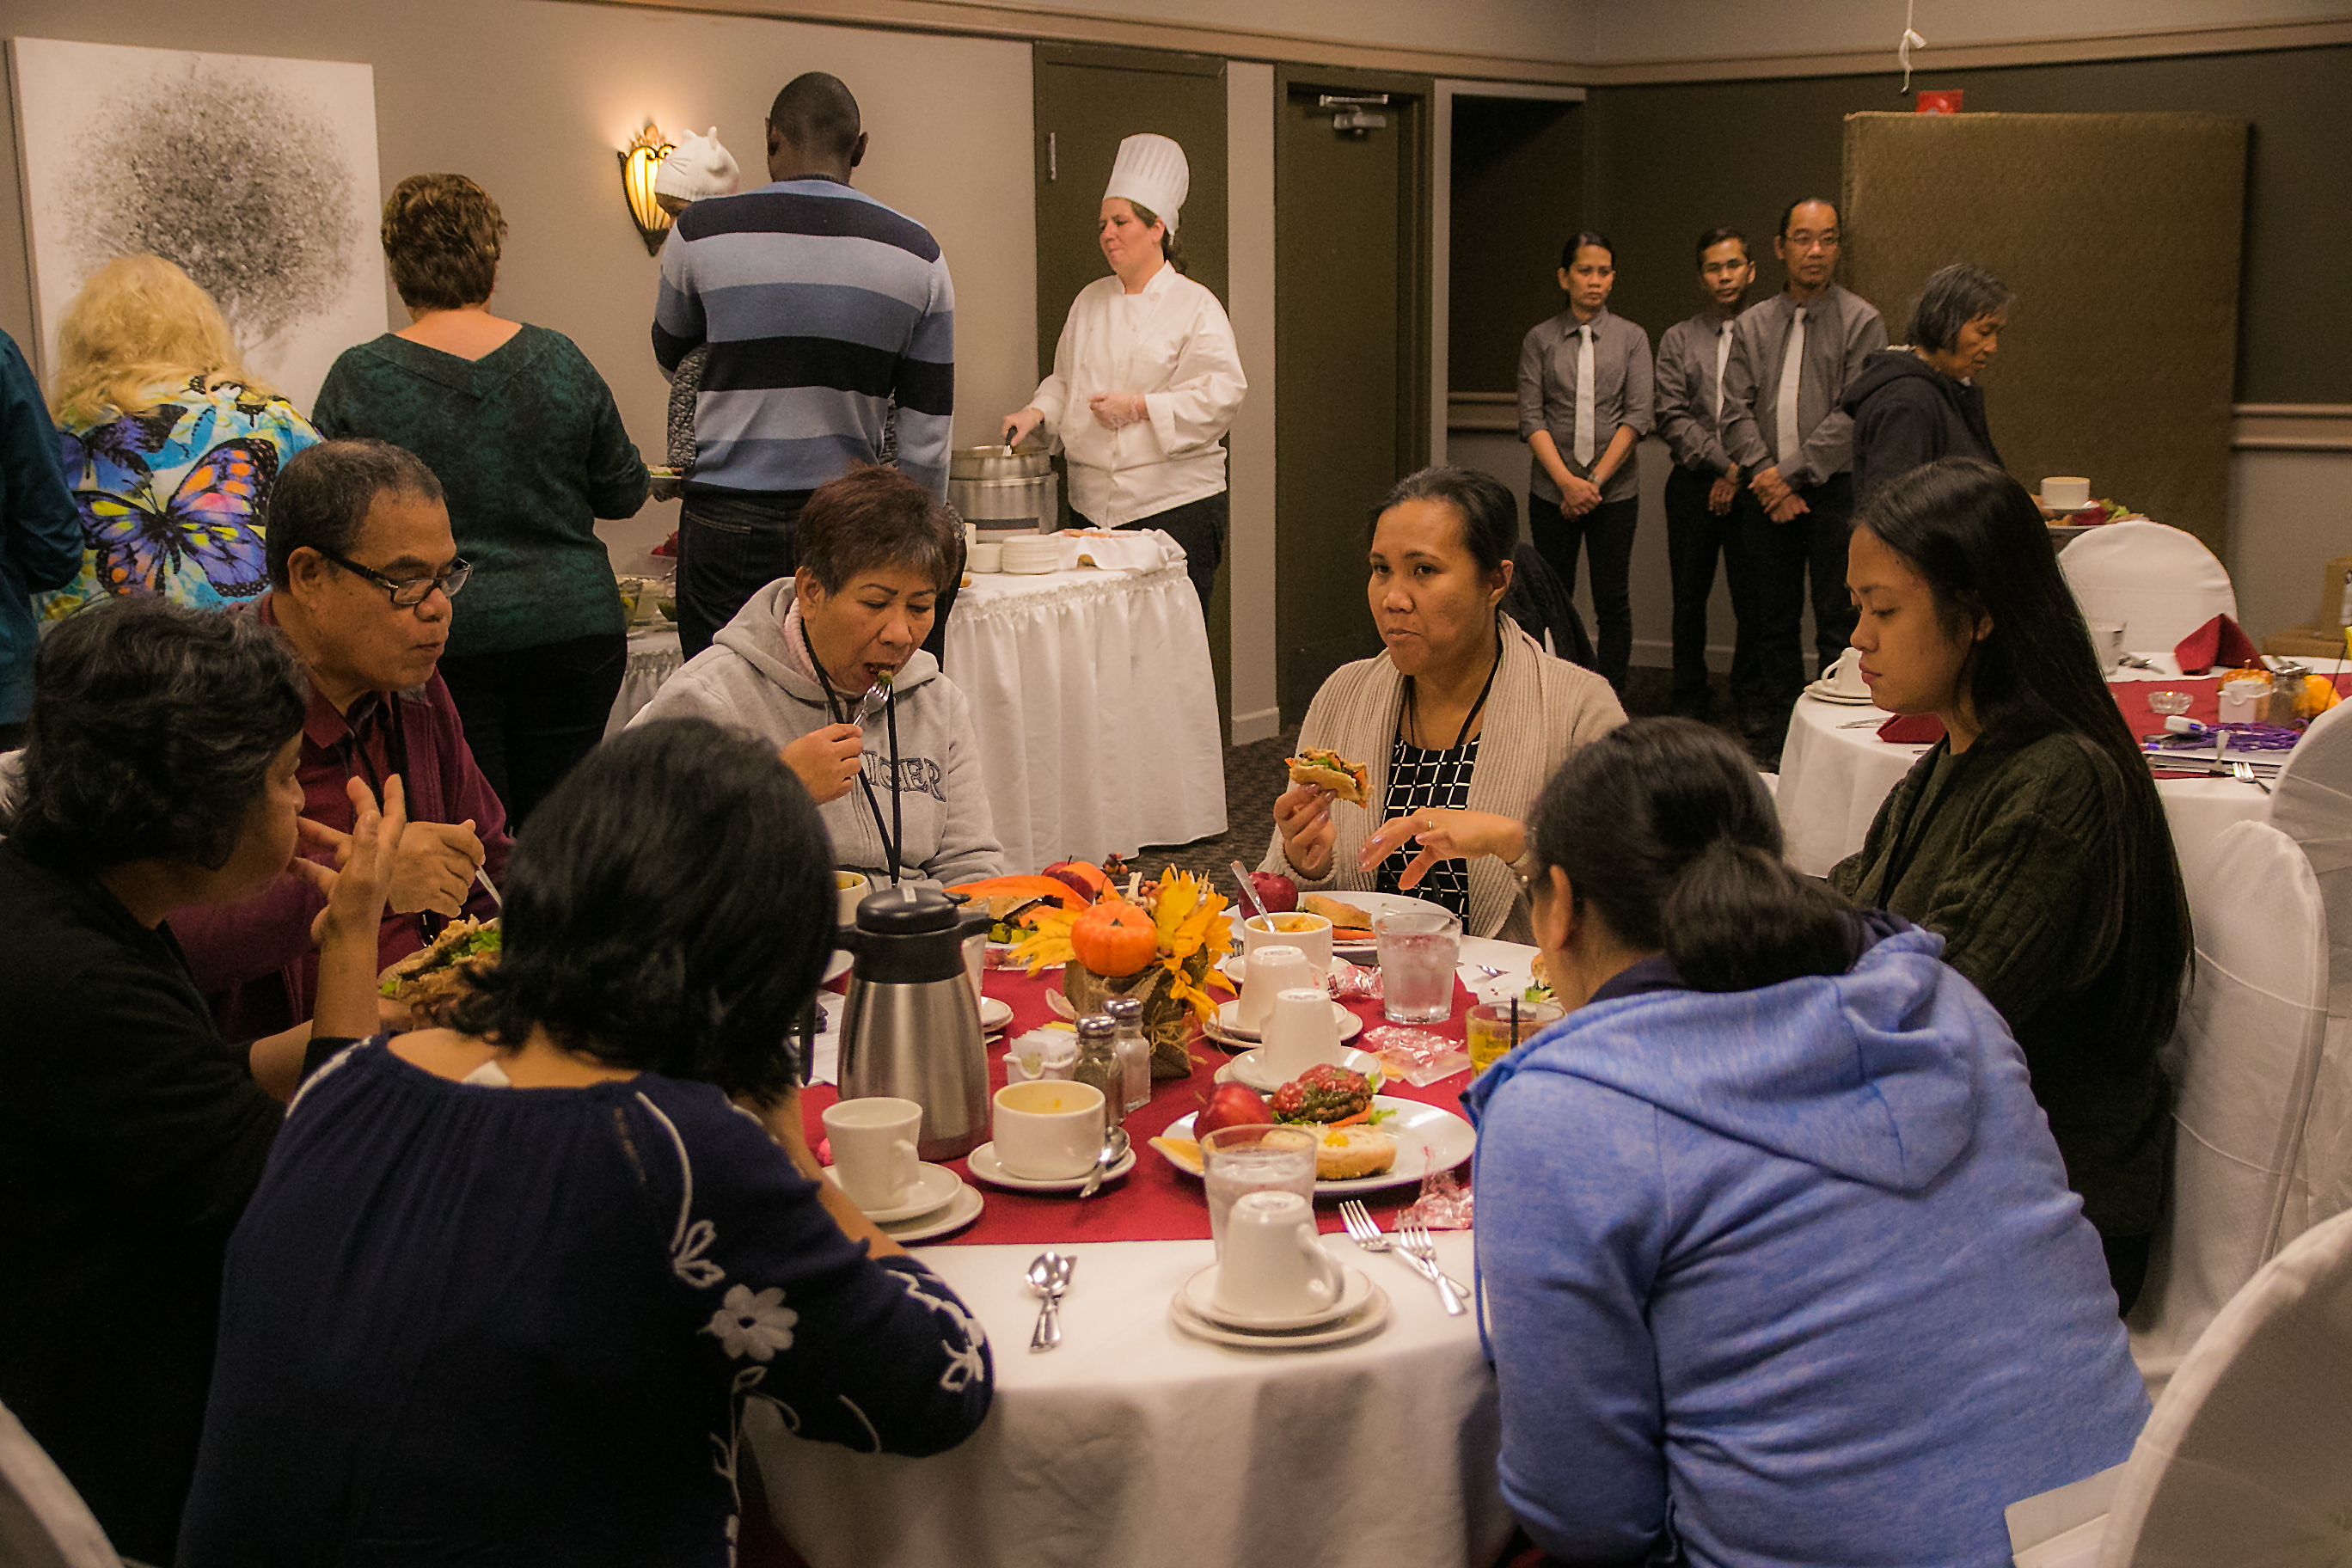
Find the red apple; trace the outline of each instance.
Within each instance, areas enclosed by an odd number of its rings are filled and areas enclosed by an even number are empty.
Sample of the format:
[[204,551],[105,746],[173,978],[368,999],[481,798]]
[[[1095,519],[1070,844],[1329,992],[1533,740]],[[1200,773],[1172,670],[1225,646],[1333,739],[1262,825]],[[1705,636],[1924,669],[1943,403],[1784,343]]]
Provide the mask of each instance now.
[[1297,908],[1298,891],[1297,885],[1288,878],[1277,873],[1259,871],[1251,874],[1253,888],[1260,902],[1269,914],[1293,911]]
[[1237,1082],[1218,1085],[1194,1120],[1192,1136],[1196,1141],[1226,1126],[1267,1124],[1275,1120],[1265,1100],[1258,1093]]

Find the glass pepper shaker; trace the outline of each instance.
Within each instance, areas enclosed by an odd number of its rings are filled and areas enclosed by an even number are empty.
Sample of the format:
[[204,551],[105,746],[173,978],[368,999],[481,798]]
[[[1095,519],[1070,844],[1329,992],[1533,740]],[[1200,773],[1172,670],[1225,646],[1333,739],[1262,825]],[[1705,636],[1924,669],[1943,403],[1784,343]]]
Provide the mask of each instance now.
[[1123,1088],[1122,1115],[1149,1105],[1151,1093],[1151,1047],[1142,1033],[1142,1004],[1132,996],[1113,996],[1106,1002],[1104,1010],[1116,1023],[1115,1054],[1122,1071]]
[[1075,1081],[1092,1085],[1103,1093],[1107,1126],[1118,1121],[1123,1101],[1124,1079],[1116,1053],[1117,1023],[1109,1016],[1099,1013],[1080,1017],[1076,1025],[1078,1039],[1077,1059],[1073,1077]]

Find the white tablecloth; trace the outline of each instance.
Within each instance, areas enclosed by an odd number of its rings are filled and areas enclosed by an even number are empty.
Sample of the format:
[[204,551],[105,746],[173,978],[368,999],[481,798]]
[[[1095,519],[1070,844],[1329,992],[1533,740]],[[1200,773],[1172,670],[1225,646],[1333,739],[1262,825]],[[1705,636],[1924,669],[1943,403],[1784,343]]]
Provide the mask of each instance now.
[[[779,1525],[814,1568],[952,1568],[985,1564],[1032,1568],[1486,1568],[1511,1530],[1496,1480],[1498,1407],[1472,1317],[1445,1318],[1432,1289],[1392,1258],[1370,1257],[1332,1235],[1323,1244],[1388,1292],[1395,1315],[1381,1334],[1352,1345],[1288,1352],[1230,1350],[1186,1338],[1168,1321],[1168,1301],[1187,1277],[1213,1259],[1207,1240],[1077,1244],[1078,1268],[1062,1310],[1064,1344],[1048,1353],[1026,1350],[1036,1305],[1022,1280],[1035,1247],[932,1247],[922,1253],[980,1319],[993,1343],[995,1403],[982,1430],[957,1450],[923,1460],[863,1455],[789,1436],[772,1408],[754,1400],[748,1432]],[[1472,1237],[1452,1232],[1437,1238],[1444,1268],[1465,1283],[1472,1278]]]
[[625,679],[607,722],[605,739],[617,735],[632,717],[650,701],[662,684],[683,666],[682,651],[676,626],[666,624],[632,632],[628,641],[628,659]]
[[1139,573],[1084,569],[1032,576],[978,574],[956,600],[946,637],[945,670],[971,700],[994,824],[1009,870],[1033,871],[1059,859],[1130,853],[1145,844],[1180,844],[1222,834],[1226,828],[1223,758],[1207,636],[1199,601],[1181,563]]
[[[1783,752],[1776,800],[1784,832],[1786,859],[1799,871],[1819,876],[1861,847],[1880,805],[1928,746],[1890,744],[1877,739],[1874,729],[1891,716],[1874,708],[1835,705],[1805,695],[1796,704]],[[2258,787],[2231,779],[2160,779],[2156,782],[2181,865],[2189,866],[2231,822],[2265,817],[2269,798]],[[2158,679],[2177,669],[2167,656],[2147,655],[2150,661],[2164,660],[2160,673],[2125,669],[2116,679]]]

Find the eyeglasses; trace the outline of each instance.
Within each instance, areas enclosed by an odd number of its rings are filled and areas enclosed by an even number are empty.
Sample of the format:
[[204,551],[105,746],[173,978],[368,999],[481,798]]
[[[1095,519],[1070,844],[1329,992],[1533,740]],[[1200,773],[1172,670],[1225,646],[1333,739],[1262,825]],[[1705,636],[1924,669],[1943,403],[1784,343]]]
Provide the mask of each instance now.
[[454,559],[445,571],[431,576],[394,580],[335,552],[321,549],[319,553],[339,566],[373,584],[386,592],[393,607],[412,608],[422,605],[436,588],[452,599],[470,578],[471,563],[461,558]]

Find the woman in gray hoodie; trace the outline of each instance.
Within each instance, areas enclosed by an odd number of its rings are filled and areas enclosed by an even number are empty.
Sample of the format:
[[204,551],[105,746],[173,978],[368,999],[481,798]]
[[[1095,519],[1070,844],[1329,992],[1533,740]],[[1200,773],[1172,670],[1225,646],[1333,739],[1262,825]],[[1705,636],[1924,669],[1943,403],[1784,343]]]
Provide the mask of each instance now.
[[631,722],[694,714],[747,730],[772,742],[819,804],[837,866],[887,882],[924,879],[949,885],[1003,873],[1002,850],[992,825],[968,699],[922,647],[959,558],[955,521],[928,490],[895,469],[862,466],[813,491],[799,520],[796,574],[763,587]]

